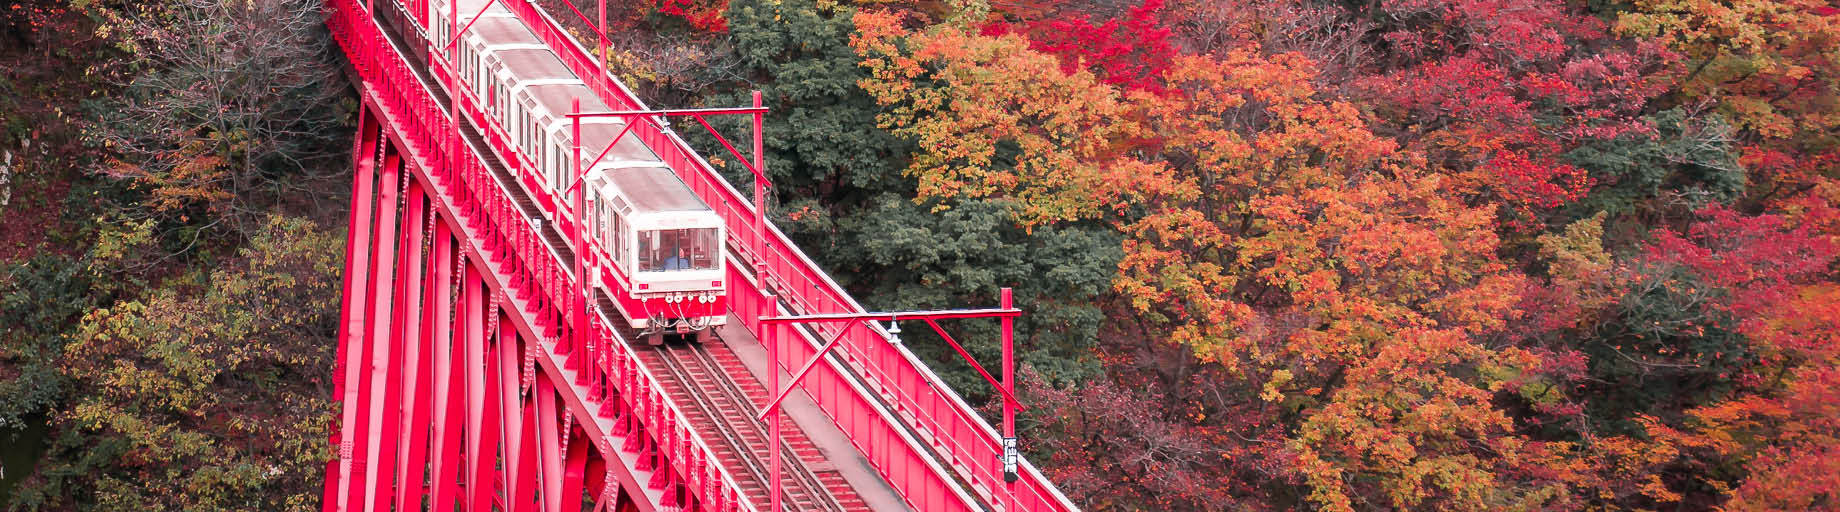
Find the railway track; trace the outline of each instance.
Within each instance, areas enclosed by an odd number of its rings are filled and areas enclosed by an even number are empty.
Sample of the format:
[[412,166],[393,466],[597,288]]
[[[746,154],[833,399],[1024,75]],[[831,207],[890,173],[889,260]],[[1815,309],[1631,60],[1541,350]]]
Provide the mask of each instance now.
[[[768,506],[769,456],[767,423],[755,420],[758,410],[755,404],[767,401],[767,390],[754,381],[738,357],[718,340],[707,344],[672,343],[640,350],[650,367],[663,369],[665,374],[660,376],[668,393],[689,407],[686,414],[717,455],[740,463],[735,475],[744,493],[759,507]],[[784,482],[782,499],[789,509],[835,511],[869,510],[843,477],[829,466],[825,456],[790,422],[782,424],[781,456]]]

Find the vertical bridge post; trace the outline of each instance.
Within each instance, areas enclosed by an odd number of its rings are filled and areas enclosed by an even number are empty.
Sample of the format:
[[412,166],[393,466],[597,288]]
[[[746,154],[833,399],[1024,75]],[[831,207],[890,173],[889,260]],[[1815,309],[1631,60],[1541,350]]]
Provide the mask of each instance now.
[[[782,481],[778,460],[780,405],[804,377],[834,349],[857,323],[887,321],[892,324],[902,317],[923,320],[990,384],[997,388],[1003,398],[1004,437],[999,453],[995,454],[1003,464],[1006,484],[1013,487],[1019,456],[1015,453],[1014,412],[1027,409],[1013,394],[1013,319],[1020,315],[1020,310],[1013,308],[1010,287],[1000,289],[1000,307],[996,309],[919,311],[768,316],[775,308],[770,296],[759,319],[762,326],[762,341],[768,345],[769,359],[768,363],[769,387],[773,396],[756,417],[757,421],[770,421],[770,481],[771,512],[779,512]],[[937,323],[938,319],[999,318],[1002,323],[1002,382],[995,379],[952,337]],[[792,377],[783,388],[779,383],[778,329],[789,325],[839,323],[845,323]],[[890,344],[898,343],[898,324],[888,331]],[[1005,504],[1006,510],[1014,511],[1013,495]]]

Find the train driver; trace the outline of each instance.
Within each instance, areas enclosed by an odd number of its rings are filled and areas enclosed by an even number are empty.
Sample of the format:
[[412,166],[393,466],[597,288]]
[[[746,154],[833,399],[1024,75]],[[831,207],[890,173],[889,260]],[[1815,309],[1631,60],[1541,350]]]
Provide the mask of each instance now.
[[691,268],[690,260],[685,253],[683,248],[681,246],[674,248],[673,256],[665,259],[662,266],[662,270],[670,271],[671,270],[687,270]]

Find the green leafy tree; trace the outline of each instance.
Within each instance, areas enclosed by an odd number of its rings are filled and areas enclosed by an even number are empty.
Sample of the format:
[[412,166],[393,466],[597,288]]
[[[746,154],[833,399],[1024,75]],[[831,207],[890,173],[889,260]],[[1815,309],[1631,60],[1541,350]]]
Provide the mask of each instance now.
[[232,262],[215,271],[193,273],[138,297],[87,313],[73,331],[59,371],[70,382],[73,404],[53,417],[60,433],[36,477],[16,494],[14,506],[30,510],[314,510],[329,448],[324,444],[333,408],[329,398],[337,309],[341,237],[300,219],[272,217]]
[[1735,331],[1738,322],[1728,313],[1707,307],[1709,303],[1725,298],[1727,291],[1700,281],[1697,277],[1681,269],[1657,265],[1640,272],[1609,317],[1591,328],[1588,335],[1579,340],[1580,349],[1589,356],[1591,380],[1582,394],[1591,397],[1589,412],[1610,432],[1634,432],[1636,414],[1664,414],[1725,397],[1731,392],[1740,373],[1757,361],[1747,339]]
[[25,417],[44,413],[60,401],[67,381],[58,371],[57,362],[64,344],[62,330],[92,306],[88,276],[79,262],[70,258],[51,255],[41,255],[20,263],[8,264],[0,270],[0,324],[10,326],[0,332],[0,367],[11,371],[0,380],[0,440],[8,439],[24,426]]
[[1746,171],[1739,161],[1733,130],[1716,114],[1691,112],[1681,107],[1654,114],[1647,120],[1654,128],[1653,133],[1626,133],[1614,138],[1588,141],[1564,155],[1569,162],[1588,171],[1599,185],[1577,207],[1586,211],[1604,211],[1619,215],[1642,210],[1665,208],[1661,203],[1670,198],[1684,199],[1690,207],[1732,201],[1745,191]]
[[[855,234],[855,251],[840,251],[832,258],[845,270],[846,283],[874,307],[888,310],[995,306],[999,287],[1013,286],[1017,305],[1027,313],[1017,322],[1018,359],[1038,370],[1041,376],[1059,381],[1078,381],[1096,376],[1097,367],[1091,351],[1105,315],[1102,306],[1112,273],[1123,254],[1120,235],[1108,229],[1082,225],[1044,227],[1029,231],[1017,225],[1012,205],[1000,200],[967,201],[939,213],[901,197],[886,193],[870,207],[840,222],[843,231]],[[956,391],[975,398],[991,397],[996,392],[929,328],[909,325],[905,337],[914,351],[926,357]],[[965,321],[946,325],[948,332],[993,373],[1001,351],[996,321]]]
[[[867,199],[865,193],[902,187],[897,170],[912,146],[875,125],[876,102],[856,84],[866,76],[849,44],[854,10],[831,2],[742,0],[729,3],[728,14],[734,49],[742,64],[741,75],[747,80],[722,93],[706,96],[703,101],[713,106],[748,105],[750,89],[760,88],[770,112],[767,117],[766,145],[769,175],[781,193],[823,199],[840,207],[853,207]],[[724,118],[724,133],[742,137],[752,128],[738,117]],[[752,178],[740,164],[723,166],[735,183],[751,183]],[[705,154],[726,155],[726,150]]]

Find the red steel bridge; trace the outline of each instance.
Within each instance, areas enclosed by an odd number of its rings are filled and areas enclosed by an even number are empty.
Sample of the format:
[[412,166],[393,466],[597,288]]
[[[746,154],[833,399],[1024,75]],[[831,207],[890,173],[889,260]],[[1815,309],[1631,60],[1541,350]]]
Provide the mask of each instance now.
[[[760,209],[760,107],[703,111],[650,110],[553,16],[597,26],[572,5],[558,14],[527,0],[478,0],[447,3],[446,16],[426,0],[326,0],[327,25],[346,56],[364,106],[352,150],[355,166],[335,393],[343,408],[331,441],[338,453],[326,468],[323,510],[753,511],[758,510],[1076,510],[1014,447],[1012,398],[1005,399],[1003,433],[994,428],[900,343],[893,321],[923,322],[951,341],[935,319],[997,316],[1006,328],[1018,313],[1005,299],[999,308],[945,312],[868,313],[771,224]],[[712,305],[702,342],[648,343],[626,320],[638,314],[590,281],[620,272],[594,256],[608,251],[583,238],[583,188],[533,186],[542,169],[502,151],[515,129],[493,121],[490,100],[455,85],[471,69],[452,49],[493,4],[498,25],[513,24],[587,88],[596,113],[576,97],[568,118],[575,135],[574,183],[581,183],[582,124],[596,115],[619,118],[615,143],[638,142],[720,218],[723,294],[673,300]],[[755,116],[754,195],[746,199],[673,131],[670,121],[732,114]],[[1008,398],[1014,375],[1007,357],[999,379],[983,373]]]

